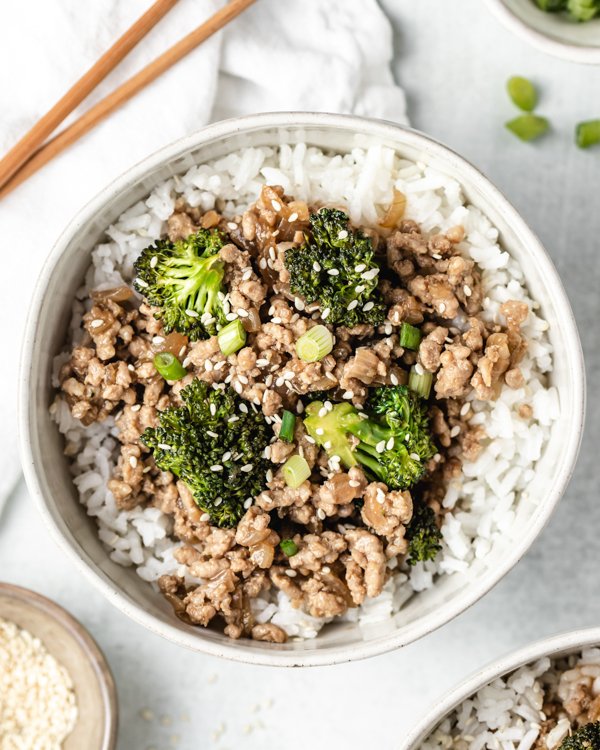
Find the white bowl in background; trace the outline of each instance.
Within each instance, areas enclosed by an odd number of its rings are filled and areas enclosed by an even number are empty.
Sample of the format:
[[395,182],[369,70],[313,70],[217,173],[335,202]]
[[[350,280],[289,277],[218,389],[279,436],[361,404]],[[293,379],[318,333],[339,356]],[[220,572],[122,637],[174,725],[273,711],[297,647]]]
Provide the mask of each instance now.
[[[491,589],[526,552],[547,521],[566,486],[573,471],[583,429],[584,413],[584,368],[579,338],[572,312],[557,273],[542,245],[513,207],[479,171],[448,148],[418,132],[390,123],[349,116],[305,113],[278,113],[255,115],[213,124],[159,151],[118,178],[80,212],[57,241],[41,273],[31,305],[24,341],[20,378],[20,443],[25,474],[32,494],[55,536],[94,585],[119,609],[154,632],[191,649],[246,662],[285,666],[321,665],[356,660],[408,644],[451,620]],[[63,451],[63,439],[47,412],[53,396],[50,380],[53,358],[64,346],[73,297],[90,263],[90,252],[108,227],[122,212],[150,193],[156,184],[195,165],[243,147],[294,143],[300,141],[337,152],[378,143],[394,148],[405,157],[428,164],[460,180],[468,201],[480,208],[500,231],[502,246],[520,261],[532,295],[550,325],[549,336],[555,351],[552,381],[559,393],[561,413],[536,469],[527,498],[522,497],[514,526],[483,560],[478,561],[467,573],[441,577],[434,587],[411,599],[400,612],[383,623],[362,628],[350,623],[332,623],[316,639],[279,645],[246,640],[233,641],[213,630],[189,626],[176,618],[167,602],[132,570],[113,563],[99,539],[94,521],[88,517],[78,498]]]
[[543,11],[531,0],[486,0],[490,9],[507,28],[543,52],[572,62],[586,64],[600,64],[600,17],[584,23],[573,21],[564,13],[550,13]]
[[435,702],[435,706],[415,727],[402,744],[402,750],[419,750],[423,741],[433,732],[442,721],[464,701],[497,678],[502,677],[528,664],[533,663],[544,657],[560,658],[593,646],[600,646],[600,628],[591,628],[583,630],[571,631],[537,641],[492,662],[469,677],[448,692],[439,700]]

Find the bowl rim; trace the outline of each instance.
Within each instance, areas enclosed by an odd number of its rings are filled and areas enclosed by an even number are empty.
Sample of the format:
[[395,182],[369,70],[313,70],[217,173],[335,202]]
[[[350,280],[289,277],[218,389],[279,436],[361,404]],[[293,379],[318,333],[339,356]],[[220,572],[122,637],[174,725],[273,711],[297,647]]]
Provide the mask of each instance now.
[[410,731],[403,744],[403,750],[419,750],[422,742],[446,716],[477,691],[495,679],[546,656],[551,657],[600,644],[600,627],[564,631],[529,643],[498,658],[493,660],[477,670],[442,694],[437,700],[432,701],[432,707]]
[[113,750],[116,746],[119,714],[117,693],[116,686],[112,672],[105,656],[96,642],[84,625],[64,608],[52,600],[35,591],[12,583],[0,582],[0,597],[14,599],[42,612],[45,616],[59,624],[72,638],[78,642],[93,670],[102,695],[104,710],[103,733],[101,750]]
[[[85,575],[112,604],[137,623],[177,644],[193,650],[242,662],[270,666],[321,666],[355,661],[402,647],[444,625],[479,600],[523,557],[550,517],[573,473],[582,437],[585,411],[585,373],[581,345],[573,313],[557,272],[541,242],[506,198],[476,167],[442,143],[416,130],[387,121],[370,119],[352,115],[306,112],[277,112],[243,116],[211,124],[162,148],[121,174],[82,208],[62,232],[52,249],[39,275],[32,298],[24,335],[19,375],[19,443],[25,478],[39,511],[55,539]],[[36,430],[36,402],[29,398],[38,317],[46,289],[59,259],[80,227],[91,220],[114,195],[125,192],[145,174],[209,141],[240,133],[285,127],[301,128],[319,127],[360,133],[385,141],[397,141],[400,133],[405,144],[443,159],[449,170],[460,174],[459,183],[467,178],[478,186],[499,212],[509,217],[511,226],[543,268],[543,274],[571,346],[569,363],[572,379],[573,408],[569,444],[565,446],[561,472],[517,547],[491,572],[484,575],[434,612],[412,624],[400,636],[398,630],[366,641],[360,640],[350,645],[333,645],[327,649],[305,648],[301,650],[279,651],[264,644],[244,647],[244,641],[214,642],[197,634],[202,631],[183,632],[173,625],[160,621],[141,607],[132,603],[86,555],[85,550],[75,546],[49,508],[50,494],[37,471],[30,437]]]
[[556,39],[529,25],[511,10],[503,0],[486,0],[488,7],[500,22],[510,31],[543,52],[561,59],[580,64],[595,65],[600,64],[600,46],[578,45]]

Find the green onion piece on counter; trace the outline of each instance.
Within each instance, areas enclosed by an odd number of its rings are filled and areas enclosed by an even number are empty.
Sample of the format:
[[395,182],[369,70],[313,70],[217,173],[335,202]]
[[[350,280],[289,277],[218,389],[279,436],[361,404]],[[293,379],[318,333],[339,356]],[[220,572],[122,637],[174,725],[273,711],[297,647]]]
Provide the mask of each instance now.
[[233,354],[243,347],[246,342],[247,333],[240,320],[236,319],[222,328],[218,333],[218,343],[222,353],[226,356]]
[[284,410],[282,417],[281,425],[279,433],[279,439],[288,442],[292,442],[294,438],[294,432],[296,420],[296,415],[287,410]]
[[512,101],[517,107],[526,112],[531,112],[535,107],[538,99],[536,90],[531,81],[523,77],[517,76],[513,76],[508,80],[507,85],[508,93]]
[[416,366],[413,366],[410,371],[408,383],[409,389],[413,391],[421,397],[427,399],[430,395],[433,378],[432,373],[423,370],[421,366],[419,366],[422,374],[417,371]]
[[280,547],[282,551],[287,557],[291,557],[298,553],[298,546],[293,540],[289,539],[285,539],[280,542]]
[[310,476],[311,472],[310,468],[306,460],[301,456],[297,454],[290,457],[284,464],[282,469],[284,480],[287,486],[293,489],[298,488]]
[[329,330],[323,325],[317,325],[300,337],[296,343],[296,351],[299,358],[306,362],[313,362],[321,360],[333,350],[333,337]]
[[154,365],[159,374],[167,381],[176,381],[182,379],[187,373],[187,371],[176,357],[171,352],[160,352],[154,356]]
[[546,133],[549,129],[549,121],[543,117],[528,113],[528,114],[521,115],[506,123],[506,128],[523,141],[527,142],[537,139]]
[[400,346],[407,349],[414,350],[418,349],[421,339],[421,333],[419,329],[405,322],[401,323],[400,338]]
[[600,119],[581,122],[576,125],[576,143],[578,147],[584,149],[596,144],[600,143]]

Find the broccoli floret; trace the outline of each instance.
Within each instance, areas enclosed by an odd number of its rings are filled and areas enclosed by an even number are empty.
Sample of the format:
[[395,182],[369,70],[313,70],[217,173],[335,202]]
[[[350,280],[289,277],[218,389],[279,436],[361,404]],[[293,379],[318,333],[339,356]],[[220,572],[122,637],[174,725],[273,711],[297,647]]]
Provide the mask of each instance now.
[[186,483],[199,507],[210,516],[212,525],[227,527],[234,526],[245,512],[244,504],[254,499],[266,487],[266,473],[270,464],[263,454],[272,434],[261,412],[247,406],[232,389],[216,390],[197,378],[181,391],[182,406],[169,408],[159,415],[159,427],[146,429],[141,438],[142,442],[152,451],[155,463],[164,471],[170,471]]
[[559,750],[600,750],[600,721],[596,721],[585,725],[578,729],[570,735],[566,737],[560,745]]
[[413,515],[404,535],[409,542],[409,551],[407,563],[412,566],[421,561],[433,560],[441,548],[440,542],[441,532],[437,525],[434,511],[423,502],[415,502],[413,508]]
[[375,260],[371,240],[360,231],[351,229],[347,214],[337,209],[324,208],[310,216],[310,229],[302,246],[290,248],[285,255],[285,265],[290,274],[290,288],[293,293],[305,299],[307,303],[318,303],[323,317],[328,323],[352,326],[361,323],[379,324],[385,320],[385,308],[378,289],[379,266]]
[[[347,402],[336,404],[328,412],[321,401],[313,402],[306,407],[305,426],[310,436],[331,456],[337,456],[346,468],[360,464],[369,475],[383,482],[391,489],[408,489],[418,482],[424,474],[426,462],[435,454],[436,450],[428,431],[428,424],[423,405],[418,397],[414,397],[402,386],[377,389],[372,400],[376,409],[382,409],[386,399],[393,403],[393,410],[385,414],[379,413],[368,406],[366,412],[360,412],[352,405]],[[398,392],[394,394],[383,393],[388,390]]]
[[582,22],[588,21],[595,17],[600,11],[600,4],[599,0],[567,0],[566,7],[573,19]]
[[225,321],[223,306],[224,291],[223,287],[224,265],[218,254],[224,243],[221,234],[216,230],[202,229],[186,238],[175,241],[159,240],[153,245],[143,250],[134,265],[136,276],[134,283],[136,289],[152,305],[159,309],[154,316],[162,321],[166,333],[175,330],[186,335],[192,340],[210,337],[217,332],[217,324],[223,325]]
[[566,0],[535,0],[535,1],[539,8],[547,12],[556,12],[565,9],[566,5]]

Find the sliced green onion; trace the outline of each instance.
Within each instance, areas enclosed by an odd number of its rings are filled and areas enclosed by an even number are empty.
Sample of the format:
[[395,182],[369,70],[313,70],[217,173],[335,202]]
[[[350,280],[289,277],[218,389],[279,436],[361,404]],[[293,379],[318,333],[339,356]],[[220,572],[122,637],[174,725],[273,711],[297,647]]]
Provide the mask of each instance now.
[[279,439],[288,442],[292,442],[294,438],[294,432],[296,420],[295,414],[287,410],[284,410],[282,417],[281,425],[279,433]]
[[532,141],[544,135],[549,129],[549,121],[543,117],[529,113],[521,115],[506,123],[506,128],[523,141]]
[[236,352],[245,345],[247,336],[246,331],[239,318],[224,326],[218,333],[218,343],[222,353],[227,356]]
[[323,325],[317,325],[300,337],[296,343],[296,351],[299,358],[304,361],[309,362],[313,362],[321,360],[333,350],[333,337],[329,330]]
[[423,398],[428,398],[430,394],[433,380],[433,376],[432,373],[422,370],[422,374],[418,373],[415,366],[413,366],[410,371],[408,383],[409,388]]
[[293,540],[289,539],[285,539],[280,542],[280,547],[282,551],[287,557],[291,557],[298,553],[298,546]]
[[293,489],[298,488],[310,476],[311,470],[306,460],[301,456],[297,454],[290,457],[284,464],[282,469],[284,480],[287,486]]
[[536,90],[531,81],[523,77],[517,76],[513,76],[508,80],[507,85],[508,94],[515,105],[523,111],[530,112],[535,108],[538,99]]
[[414,350],[418,349],[421,339],[421,333],[419,329],[405,322],[401,323],[400,338],[400,346],[407,349]]
[[600,143],[600,119],[581,122],[576,125],[576,143],[578,147],[584,149],[596,144]]
[[187,371],[176,357],[171,352],[160,352],[154,356],[154,365],[159,374],[167,381],[174,381],[182,379],[187,373]]

